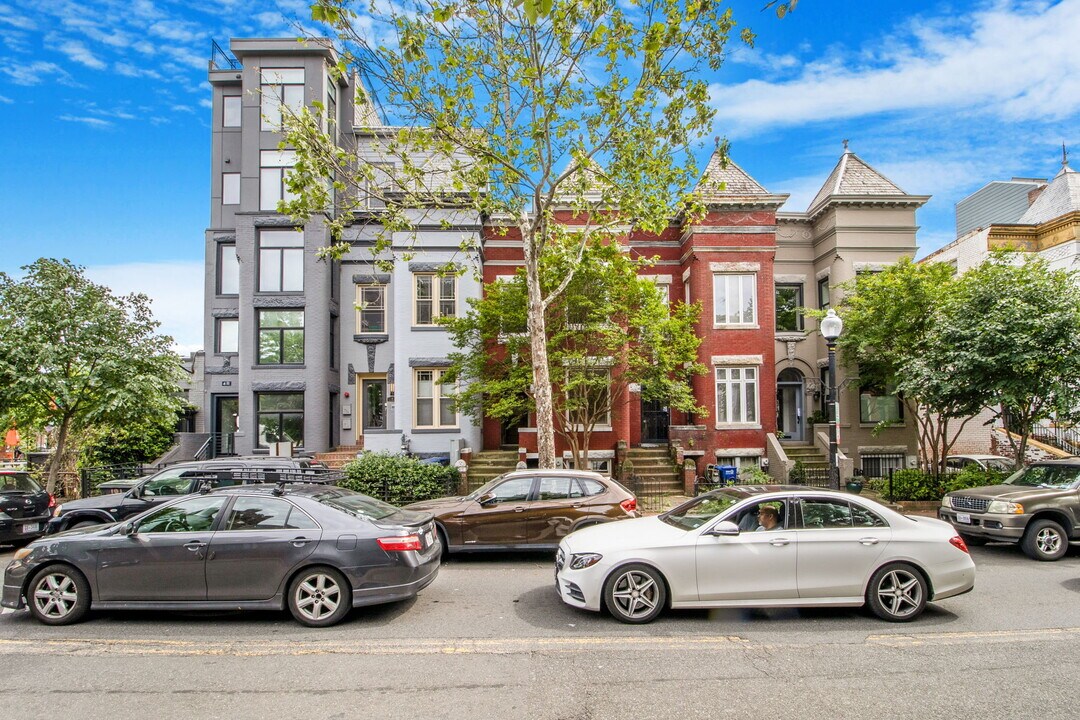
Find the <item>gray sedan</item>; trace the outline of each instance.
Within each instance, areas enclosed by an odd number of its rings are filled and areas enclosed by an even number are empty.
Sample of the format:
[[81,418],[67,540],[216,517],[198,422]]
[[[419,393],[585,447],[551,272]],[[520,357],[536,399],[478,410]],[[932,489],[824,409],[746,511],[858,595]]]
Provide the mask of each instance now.
[[328,626],[341,621],[351,608],[411,598],[436,578],[441,552],[431,514],[404,510],[349,490],[325,485],[283,484],[233,487],[182,498],[121,523],[74,530],[40,539],[18,552],[5,571],[2,605],[12,609],[28,606],[33,616],[44,624],[61,625],[77,622],[91,609],[203,610],[288,608],[296,620],[307,626]]

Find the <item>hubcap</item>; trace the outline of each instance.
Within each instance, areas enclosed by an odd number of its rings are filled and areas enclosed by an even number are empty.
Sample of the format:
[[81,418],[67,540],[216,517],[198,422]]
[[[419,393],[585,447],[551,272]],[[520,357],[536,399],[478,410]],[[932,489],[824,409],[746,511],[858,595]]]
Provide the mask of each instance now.
[[341,602],[341,590],[333,578],[328,575],[319,573],[310,576],[297,586],[295,593],[296,606],[301,615],[308,619],[316,621],[335,612]]
[[616,581],[613,588],[613,599],[619,612],[630,619],[645,616],[656,608],[659,598],[659,588],[653,579],[643,572],[637,571],[630,571],[620,576]]
[[1061,538],[1058,532],[1050,528],[1042,528],[1036,536],[1036,544],[1040,552],[1047,555],[1052,555],[1059,551],[1061,544]]
[[895,569],[886,574],[879,583],[877,591],[879,600],[883,606],[895,617],[903,617],[916,611],[921,603],[923,591],[918,578],[903,569]]
[[71,612],[78,600],[77,589],[72,579],[67,575],[60,573],[54,573],[46,576],[40,580],[33,592],[33,600],[35,607],[42,616],[56,619],[63,618]]

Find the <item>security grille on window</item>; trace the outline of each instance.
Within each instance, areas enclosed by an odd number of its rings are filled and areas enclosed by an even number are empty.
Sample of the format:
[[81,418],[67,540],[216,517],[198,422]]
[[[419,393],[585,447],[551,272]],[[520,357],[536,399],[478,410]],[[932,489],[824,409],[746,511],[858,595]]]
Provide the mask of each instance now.
[[238,330],[239,326],[238,318],[221,318],[217,320],[216,337],[216,344],[215,351],[220,354],[223,353],[237,353],[239,344]]
[[303,256],[304,240],[302,232],[289,230],[263,230],[259,236],[259,292],[298,292],[303,290]]
[[717,367],[716,372],[716,417],[718,423],[758,423],[757,367]]
[[305,77],[303,68],[294,68],[272,69],[264,68],[261,72],[261,83],[260,87],[261,97],[262,130],[277,131],[281,129],[284,113],[296,114],[304,105],[304,87]]
[[289,190],[285,182],[286,177],[296,163],[296,152],[292,150],[265,150],[260,152],[260,210],[276,211],[280,200],[291,201],[297,196]]
[[457,418],[453,405],[454,385],[442,383],[442,377],[446,371],[438,369],[416,369],[415,374],[415,404],[414,427],[421,428],[457,428]]
[[415,308],[414,325],[434,325],[437,317],[454,317],[456,313],[456,276],[440,276],[436,274],[414,274],[415,290]]
[[719,325],[756,325],[756,274],[715,274],[714,279],[714,324]]
[[271,443],[284,442],[291,442],[297,447],[302,447],[304,443],[304,393],[258,393],[257,398],[257,419],[258,429],[257,446],[266,449]]
[[861,467],[862,473],[865,477],[876,478],[888,477],[890,471],[897,471],[903,469],[905,459],[903,454],[889,454],[867,455],[865,454],[861,456]]
[[304,362],[304,312],[300,310],[259,310],[258,315],[258,361],[260,365],[289,364],[300,364]]
[[795,332],[803,330],[803,316],[799,310],[803,305],[803,286],[799,284],[779,284],[775,286],[776,316],[775,328],[777,332]]
[[356,290],[357,326],[360,334],[371,333],[386,333],[386,285],[359,285]]
[[218,267],[218,295],[238,295],[239,289],[240,265],[234,244],[220,244],[219,248]]

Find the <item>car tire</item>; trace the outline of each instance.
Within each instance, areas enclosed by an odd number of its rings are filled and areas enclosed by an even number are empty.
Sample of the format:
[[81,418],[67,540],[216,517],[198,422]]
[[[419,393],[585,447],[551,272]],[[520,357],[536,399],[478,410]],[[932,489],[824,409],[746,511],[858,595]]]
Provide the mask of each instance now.
[[881,619],[891,622],[907,622],[913,620],[923,613],[928,597],[928,584],[920,571],[907,563],[896,563],[880,567],[871,577],[866,594],[866,600],[872,612]]
[[437,525],[436,527],[437,533],[441,546],[441,550],[440,563],[446,563],[450,558],[450,550],[446,531],[442,527]]
[[1021,546],[1023,550],[1030,558],[1041,561],[1056,561],[1066,554],[1069,542],[1065,529],[1057,522],[1047,519],[1041,519],[1031,522],[1028,526],[1021,541]]
[[989,541],[986,538],[968,535],[960,533],[960,536],[966,545],[970,547],[983,546]]
[[304,570],[297,575],[289,585],[288,596],[288,605],[291,613],[296,621],[309,627],[326,627],[339,623],[347,614],[352,606],[351,588],[345,576],[336,569],[325,566],[316,566]]
[[72,624],[81,621],[89,611],[91,600],[91,590],[88,582],[82,573],[73,567],[65,564],[51,564],[37,571],[33,576],[27,586],[26,597],[27,604],[33,617],[43,624],[56,626]]
[[619,567],[609,575],[604,585],[603,598],[609,613],[619,621],[630,624],[642,624],[651,622],[664,610],[667,598],[666,586],[660,573],[656,569],[644,564],[630,564]]

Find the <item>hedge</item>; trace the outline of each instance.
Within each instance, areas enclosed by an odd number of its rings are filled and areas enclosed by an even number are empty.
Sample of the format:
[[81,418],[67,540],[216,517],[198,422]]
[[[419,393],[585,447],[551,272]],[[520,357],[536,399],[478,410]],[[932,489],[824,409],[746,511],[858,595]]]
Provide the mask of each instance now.
[[356,460],[348,463],[342,469],[346,476],[338,485],[384,500],[395,505],[400,505],[457,494],[461,474],[454,468],[432,463],[425,463],[418,459],[409,456],[369,452],[363,454]]
[[[937,476],[913,469],[905,469],[894,472],[892,482],[892,500],[923,501],[938,501],[946,492],[999,484],[1009,476],[1004,473],[984,470],[977,465],[971,464],[958,473],[953,473]],[[889,493],[889,482],[887,478],[875,481],[880,484],[880,492],[887,497]]]

